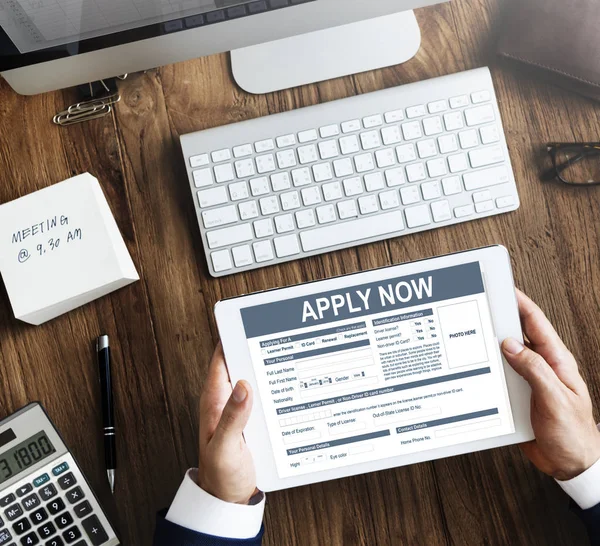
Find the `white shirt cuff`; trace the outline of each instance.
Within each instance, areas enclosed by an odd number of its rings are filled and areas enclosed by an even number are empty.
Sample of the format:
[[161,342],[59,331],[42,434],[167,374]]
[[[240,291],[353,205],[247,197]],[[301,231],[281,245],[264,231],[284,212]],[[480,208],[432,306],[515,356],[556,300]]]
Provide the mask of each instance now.
[[265,495],[256,505],[243,505],[225,502],[207,493],[196,484],[197,469],[192,469],[187,472],[166,516],[166,520],[196,532],[223,538],[240,539],[248,539],[256,537],[261,530],[265,504]]
[[559,485],[579,506],[582,510],[586,510],[595,506],[600,503],[600,459],[588,469],[581,474],[570,480],[562,481],[556,480]]

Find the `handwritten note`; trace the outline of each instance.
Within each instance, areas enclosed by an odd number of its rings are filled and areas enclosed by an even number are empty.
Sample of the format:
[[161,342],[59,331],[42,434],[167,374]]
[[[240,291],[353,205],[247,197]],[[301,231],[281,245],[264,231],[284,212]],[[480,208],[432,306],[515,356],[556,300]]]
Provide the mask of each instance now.
[[0,206],[0,268],[16,318],[33,324],[39,324],[135,281],[139,278],[98,181],[88,173],[65,181]]

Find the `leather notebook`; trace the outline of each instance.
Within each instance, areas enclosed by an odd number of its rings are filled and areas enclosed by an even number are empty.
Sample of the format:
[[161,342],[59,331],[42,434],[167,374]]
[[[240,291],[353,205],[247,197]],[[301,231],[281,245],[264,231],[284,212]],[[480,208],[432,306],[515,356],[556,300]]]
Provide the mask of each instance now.
[[600,3],[596,0],[512,0],[506,3],[508,11],[498,49],[499,55],[523,64],[528,70],[534,70],[559,85],[600,101]]

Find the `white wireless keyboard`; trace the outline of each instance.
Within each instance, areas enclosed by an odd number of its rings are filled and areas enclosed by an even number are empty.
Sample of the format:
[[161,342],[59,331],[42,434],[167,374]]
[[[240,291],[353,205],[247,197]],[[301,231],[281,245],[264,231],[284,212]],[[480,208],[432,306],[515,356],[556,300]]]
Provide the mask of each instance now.
[[209,268],[214,277],[227,275],[335,250],[468,221],[514,210],[520,205],[490,72],[483,68],[181,136],[181,142]]

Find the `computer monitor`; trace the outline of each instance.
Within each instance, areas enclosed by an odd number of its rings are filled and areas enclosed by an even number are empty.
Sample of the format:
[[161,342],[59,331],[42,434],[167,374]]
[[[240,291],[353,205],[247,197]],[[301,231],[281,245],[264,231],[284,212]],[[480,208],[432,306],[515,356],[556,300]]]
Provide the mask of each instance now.
[[232,56],[233,74],[241,87],[251,92],[261,93],[402,62],[416,53],[420,43],[419,29],[411,9],[436,3],[441,0],[23,0],[0,0],[0,73],[18,93],[29,95],[73,86],[225,51],[236,50]]

